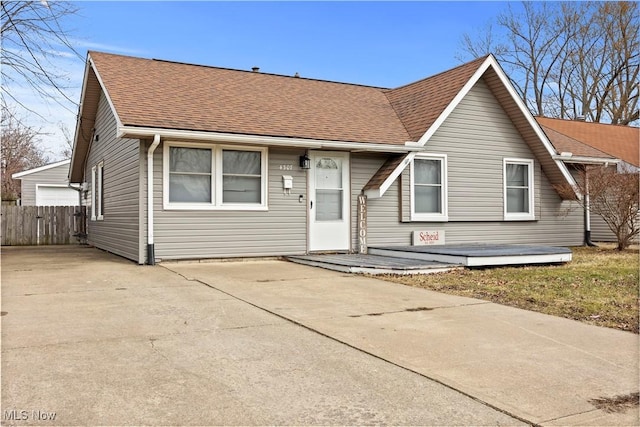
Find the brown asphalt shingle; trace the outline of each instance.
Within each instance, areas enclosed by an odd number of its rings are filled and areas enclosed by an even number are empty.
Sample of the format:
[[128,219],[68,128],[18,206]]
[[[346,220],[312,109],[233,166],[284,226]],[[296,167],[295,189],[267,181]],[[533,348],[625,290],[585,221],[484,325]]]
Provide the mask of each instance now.
[[462,88],[487,58],[487,55],[452,69],[407,85],[388,91],[386,95],[402,121],[410,136],[412,141],[418,141],[423,134],[427,131]]
[[598,150],[635,166],[640,166],[640,128],[628,126],[615,125],[549,118],[537,117],[536,119],[540,125],[546,127]]
[[558,132],[548,127],[541,125],[543,130],[558,153],[569,152],[576,156],[608,159],[607,158],[613,159],[614,157],[568,136]]
[[90,52],[90,56],[123,125],[259,135],[375,143],[402,144],[409,140],[409,136],[381,88],[267,74],[138,58],[95,52]]
[[487,57],[480,58],[440,74],[394,89],[389,89],[237,70],[131,57],[90,51],[90,56],[123,125],[130,126],[231,133],[401,145],[408,141],[417,141],[427,131]]

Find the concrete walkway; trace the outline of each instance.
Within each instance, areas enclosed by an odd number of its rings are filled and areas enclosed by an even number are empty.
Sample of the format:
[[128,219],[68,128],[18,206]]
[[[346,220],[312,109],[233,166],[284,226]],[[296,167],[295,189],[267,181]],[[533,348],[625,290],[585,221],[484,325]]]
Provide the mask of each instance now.
[[597,408],[590,401],[638,392],[639,339],[635,334],[587,325],[574,321],[494,304],[479,300],[448,295],[367,278],[279,261],[255,261],[251,262],[169,263],[162,266],[190,280],[200,281],[225,294],[234,297],[371,355],[445,385],[492,407],[531,423],[545,425],[639,425],[638,407],[611,414]]

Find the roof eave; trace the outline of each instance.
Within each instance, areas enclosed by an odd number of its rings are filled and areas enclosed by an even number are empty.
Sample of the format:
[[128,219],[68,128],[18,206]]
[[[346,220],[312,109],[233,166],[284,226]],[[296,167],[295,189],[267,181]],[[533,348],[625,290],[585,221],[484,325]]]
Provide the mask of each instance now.
[[603,158],[583,156],[573,156],[553,155],[554,160],[559,160],[565,163],[576,164],[604,164],[602,165],[616,164],[620,163],[620,159],[610,158]]
[[56,167],[66,164],[70,163],[69,159],[61,161],[42,166],[35,168],[12,174],[11,177],[14,179],[20,179],[25,176],[35,173],[50,169]]
[[143,127],[126,125],[118,127],[118,137],[124,138],[147,139],[159,134],[162,139],[186,139],[207,142],[218,142],[264,146],[273,146],[292,147],[312,149],[330,149],[371,152],[400,153],[406,153],[414,151],[422,151],[421,147],[398,144],[362,142],[354,142],[275,136],[270,136],[203,131],[185,130],[165,128]]
[[[70,167],[68,177],[71,182],[80,182],[84,181],[83,173],[88,152],[90,149],[92,129],[94,128],[99,99],[94,100],[92,104],[88,105],[87,101],[88,85],[97,83],[99,88],[105,96],[118,125],[120,125],[121,121],[109,94],[99,73],[90,52],[87,55],[83,85],[81,93],[79,111],[77,119]],[[82,120],[90,122],[91,126],[85,125]],[[87,141],[87,135],[90,135]]]
[[[414,152],[408,153],[405,157],[394,169],[384,181],[378,186],[372,188],[368,188],[364,190],[364,194],[369,198],[373,199],[382,197],[393,183],[402,173],[415,157],[418,152]],[[380,172],[379,170],[376,174]]]

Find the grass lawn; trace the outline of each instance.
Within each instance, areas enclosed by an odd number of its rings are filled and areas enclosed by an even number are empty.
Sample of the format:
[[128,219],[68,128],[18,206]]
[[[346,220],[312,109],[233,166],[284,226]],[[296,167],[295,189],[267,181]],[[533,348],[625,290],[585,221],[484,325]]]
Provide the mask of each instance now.
[[607,248],[590,248],[578,247],[573,249],[573,261],[565,265],[547,266],[504,267],[480,269],[469,269],[425,275],[380,275],[376,277],[386,280],[446,293],[488,300],[497,303],[568,318],[591,324],[639,333],[639,254],[637,249],[620,252]]

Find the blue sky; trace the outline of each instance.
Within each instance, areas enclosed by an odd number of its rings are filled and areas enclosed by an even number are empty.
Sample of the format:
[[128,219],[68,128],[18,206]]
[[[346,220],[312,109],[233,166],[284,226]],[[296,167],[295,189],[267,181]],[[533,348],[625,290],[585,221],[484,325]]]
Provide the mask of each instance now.
[[[169,2],[114,2],[76,2],[79,12],[64,23],[70,30],[74,43],[83,55],[89,49],[129,55],[248,70],[258,65],[262,72],[291,75],[297,72],[306,77],[386,87],[396,87],[459,65],[460,41],[464,32],[473,33],[509,6],[503,2]],[[37,107],[49,118],[49,124],[40,124],[51,134],[43,138],[43,146],[54,156],[62,145],[57,123],[63,123],[73,131],[76,116],[53,105]],[[84,64],[78,59],[62,63],[74,90],[72,98],[79,100]]]

